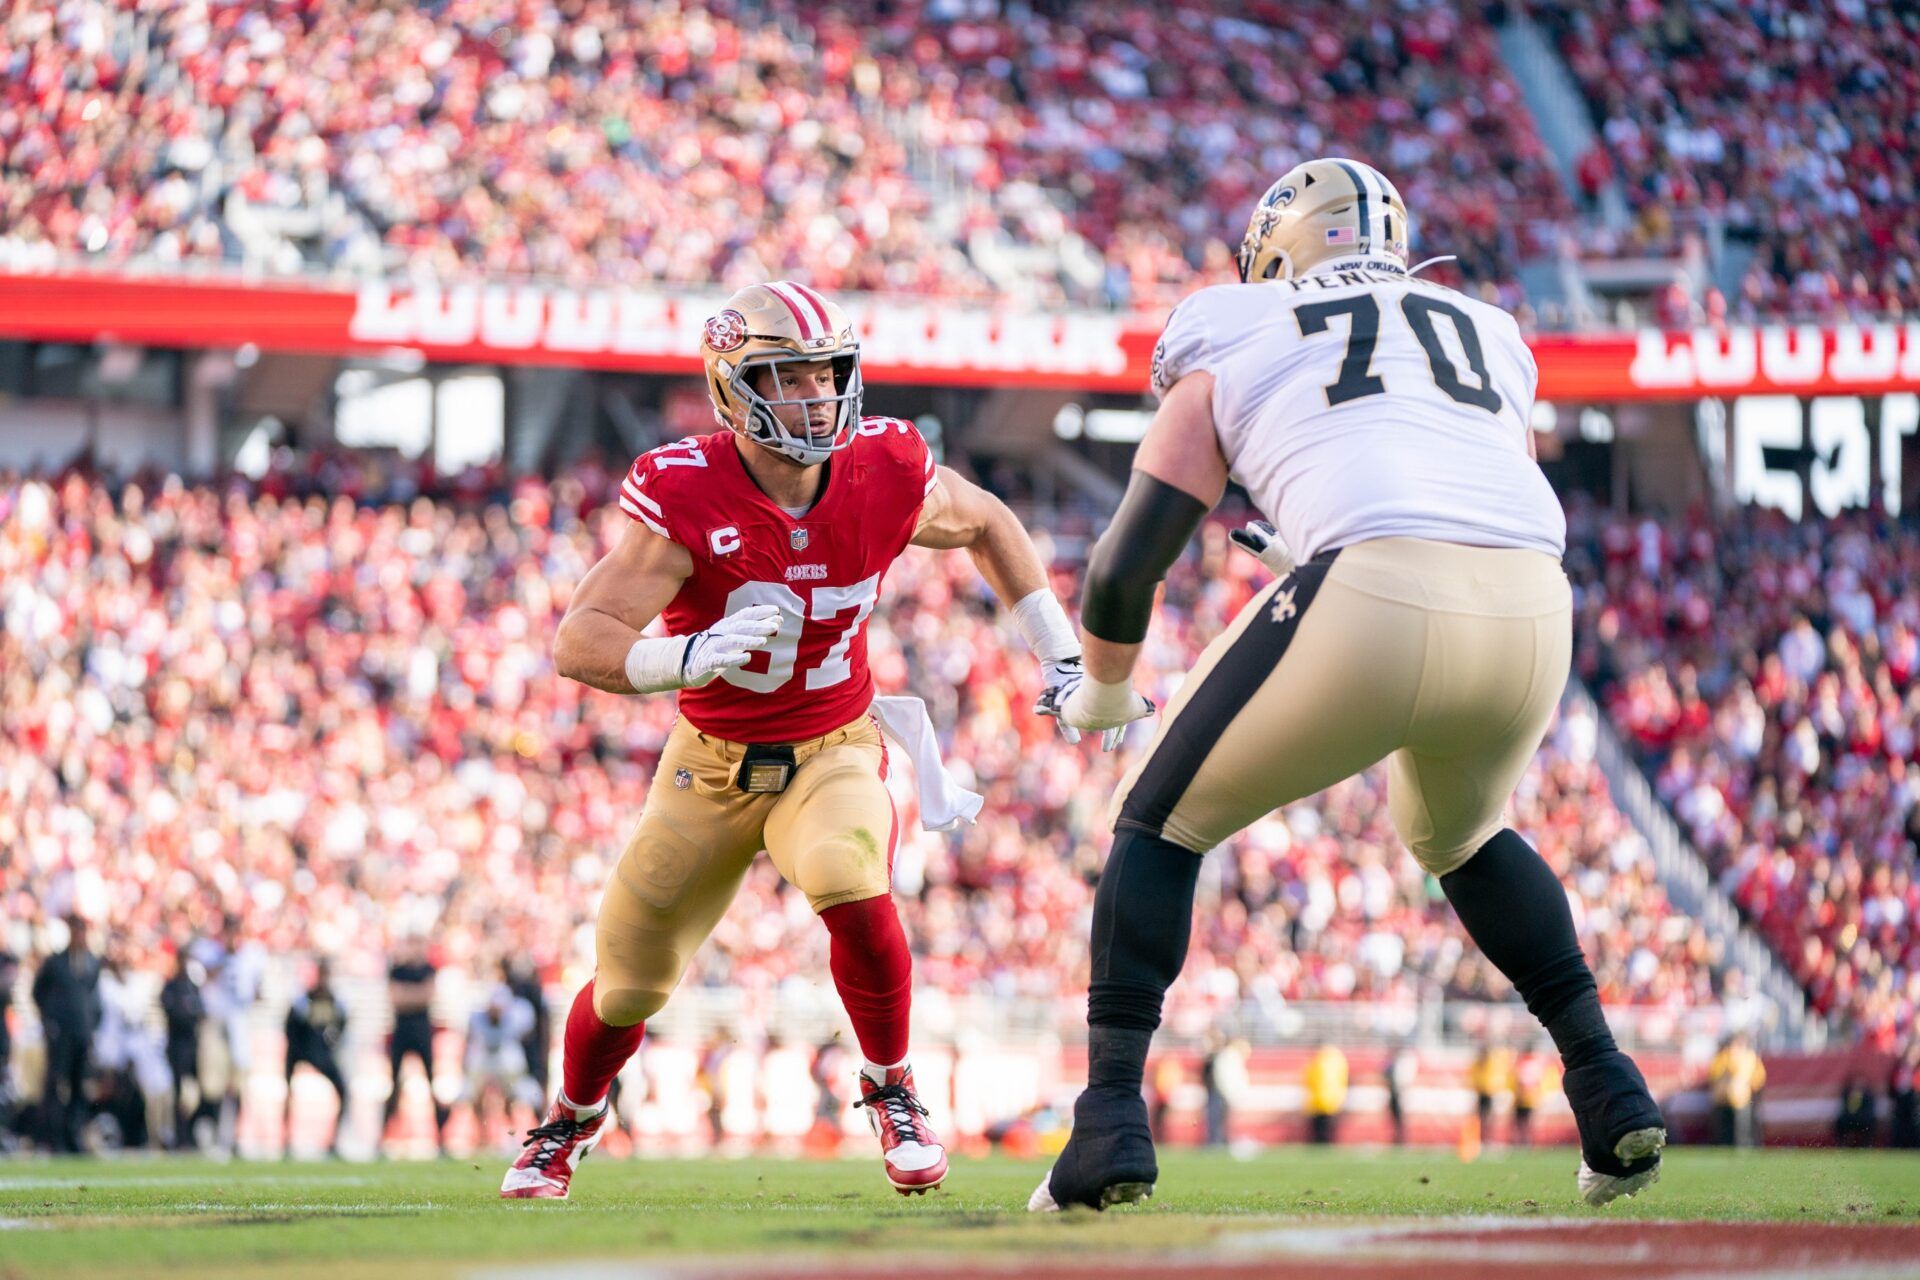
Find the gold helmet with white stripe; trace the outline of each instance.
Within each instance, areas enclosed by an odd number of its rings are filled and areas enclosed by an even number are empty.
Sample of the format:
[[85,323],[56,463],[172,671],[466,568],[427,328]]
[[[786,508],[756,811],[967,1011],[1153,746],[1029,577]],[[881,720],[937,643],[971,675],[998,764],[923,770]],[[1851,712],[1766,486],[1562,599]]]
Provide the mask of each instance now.
[[1309,160],[1291,169],[1270,187],[1255,209],[1237,258],[1241,281],[1248,283],[1301,276],[1322,262],[1338,258],[1372,257],[1392,259],[1404,269],[1408,263],[1408,211],[1395,187],[1378,171],[1359,161],[1332,157]]
[[[718,423],[803,466],[821,462],[850,443],[859,422],[863,387],[859,364],[859,345],[850,319],[838,305],[805,285],[785,280],[745,287],[729,297],[723,309],[704,323],[701,350],[709,395]],[[781,399],[780,365],[831,361],[834,395],[800,399]],[[767,388],[773,399],[753,385],[760,370],[771,370]],[[802,425],[793,431],[776,410],[777,405]]]

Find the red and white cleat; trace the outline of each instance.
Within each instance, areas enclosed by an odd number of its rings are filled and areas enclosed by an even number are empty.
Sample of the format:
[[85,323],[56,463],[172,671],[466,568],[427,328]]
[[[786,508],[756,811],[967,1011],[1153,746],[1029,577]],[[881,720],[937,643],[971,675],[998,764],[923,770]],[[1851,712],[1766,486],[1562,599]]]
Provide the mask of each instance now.
[[605,1101],[591,1115],[556,1100],[542,1124],[528,1131],[522,1152],[503,1179],[501,1198],[568,1198],[571,1178],[582,1159],[600,1141],[611,1111]]
[[864,1096],[853,1105],[867,1109],[870,1123],[881,1143],[886,1173],[890,1184],[902,1195],[922,1194],[941,1185],[947,1173],[946,1152],[926,1121],[927,1111],[915,1092],[910,1066],[902,1065],[876,1075],[873,1068],[865,1068],[858,1077]]

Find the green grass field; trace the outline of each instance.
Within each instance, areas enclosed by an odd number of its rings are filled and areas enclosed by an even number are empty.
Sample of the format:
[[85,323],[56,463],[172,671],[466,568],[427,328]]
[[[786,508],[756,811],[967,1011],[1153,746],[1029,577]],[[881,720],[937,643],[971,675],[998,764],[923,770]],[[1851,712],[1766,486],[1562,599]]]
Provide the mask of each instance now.
[[1023,1206],[1044,1162],[957,1159],[946,1189],[925,1198],[902,1199],[885,1186],[874,1160],[589,1160],[570,1203],[500,1202],[498,1159],[365,1165],[148,1160],[0,1163],[0,1277],[193,1275],[203,1277],[270,1273],[280,1280],[308,1277],[460,1275],[522,1259],[678,1257],[989,1252],[1032,1259],[1110,1249],[1136,1257],[1282,1221],[1497,1214],[1516,1218],[1776,1220],[1913,1225],[1920,1222],[1920,1156],[1888,1153],[1771,1152],[1743,1154],[1687,1149],[1670,1152],[1662,1182],[1635,1200],[1592,1211],[1574,1197],[1571,1149],[1493,1154],[1468,1165],[1441,1151],[1380,1152],[1294,1148],[1243,1161],[1220,1155],[1164,1152],[1159,1195],[1145,1207],[1096,1215],[1029,1216]]

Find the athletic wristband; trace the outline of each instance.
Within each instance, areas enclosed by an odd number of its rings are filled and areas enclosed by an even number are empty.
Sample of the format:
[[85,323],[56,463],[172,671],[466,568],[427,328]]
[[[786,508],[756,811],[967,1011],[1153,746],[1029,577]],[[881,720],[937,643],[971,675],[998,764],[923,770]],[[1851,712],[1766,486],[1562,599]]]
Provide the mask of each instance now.
[[1079,656],[1082,651],[1078,635],[1059,601],[1048,588],[1042,587],[1032,592],[1013,605],[1011,613],[1015,623],[1030,651],[1042,661],[1058,661]]
[[685,686],[684,664],[694,637],[667,636],[637,640],[631,647],[623,665],[626,677],[636,693],[654,693],[678,689]]
[[1134,689],[1131,680],[1114,683],[1102,682],[1089,676],[1082,681],[1079,688],[1082,709],[1097,722],[1126,723],[1132,719],[1141,697]]

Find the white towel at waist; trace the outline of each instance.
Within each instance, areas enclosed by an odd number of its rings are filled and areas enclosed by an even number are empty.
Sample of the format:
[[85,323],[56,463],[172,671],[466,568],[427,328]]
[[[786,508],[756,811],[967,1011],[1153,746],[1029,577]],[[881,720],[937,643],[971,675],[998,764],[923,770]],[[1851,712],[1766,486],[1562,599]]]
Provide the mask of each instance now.
[[894,742],[912,759],[916,777],[921,823],[926,830],[941,832],[953,830],[963,822],[973,823],[983,805],[984,797],[961,786],[946,770],[924,702],[913,696],[875,697],[870,709],[883,734]]

